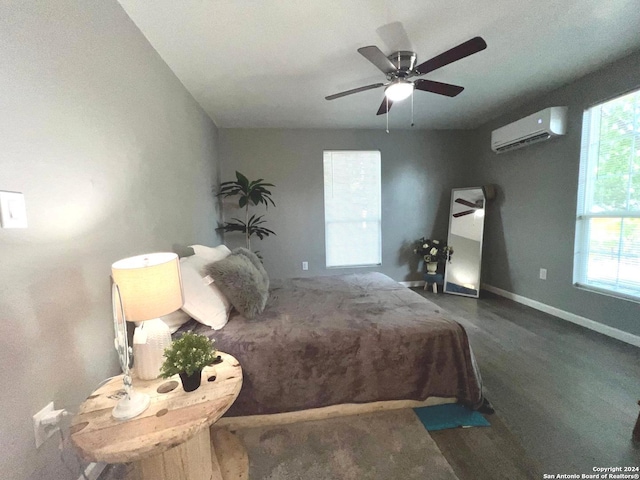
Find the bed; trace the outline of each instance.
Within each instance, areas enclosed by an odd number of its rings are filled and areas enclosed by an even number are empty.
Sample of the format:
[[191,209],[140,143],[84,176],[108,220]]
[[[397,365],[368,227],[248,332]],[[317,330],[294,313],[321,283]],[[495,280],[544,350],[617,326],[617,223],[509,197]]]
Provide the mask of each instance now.
[[192,330],[215,339],[217,348],[236,357],[242,366],[244,379],[242,391],[227,415],[236,416],[282,413],[348,403],[365,403],[390,400],[424,400],[430,397],[456,397],[458,401],[476,409],[482,405],[481,379],[464,328],[447,317],[438,306],[381,273],[360,274],[277,280],[272,281],[267,305],[262,314],[251,321],[234,312],[225,327],[217,331],[193,321],[182,326],[181,331]]

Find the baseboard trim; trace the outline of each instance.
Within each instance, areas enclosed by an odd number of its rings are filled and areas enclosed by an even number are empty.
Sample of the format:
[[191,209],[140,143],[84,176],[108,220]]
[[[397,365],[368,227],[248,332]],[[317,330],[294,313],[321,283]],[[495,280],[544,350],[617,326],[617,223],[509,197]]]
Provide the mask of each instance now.
[[85,477],[81,474],[78,478],[78,480],[85,480],[85,478],[89,480],[97,480],[100,475],[106,467],[106,463],[101,462],[95,463],[95,462],[89,464],[84,471]]
[[640,348],[640,337],[632,334],[581,316],[557,308],[529,298],[510,292],[488,284],[482,284],[480,288],[503,297],[552,315],[562,319],[579,325],[605,335]]
[[420,281],[409,281],[397,282],[404,286],[409,288],[416,287],[424,287],[426,281],[422,280],[418,280]]

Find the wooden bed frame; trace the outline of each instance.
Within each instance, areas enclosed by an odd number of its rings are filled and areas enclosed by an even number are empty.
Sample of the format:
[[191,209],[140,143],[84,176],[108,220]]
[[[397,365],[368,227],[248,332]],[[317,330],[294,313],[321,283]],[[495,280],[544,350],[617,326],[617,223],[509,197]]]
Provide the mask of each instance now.
[[456,403],[457,399],[453,397],[430,397],[424,401],[405,400],[383,401],[359,404],[343,404],[297,411],[263,415],[255,415],[236,417],[223,417],[212,427],[213,429],[224,428],[231,430],[235,430],[243,428],[251,428],[327,419],[336,417],[356,415],[362,415],[375,412],[409,408],[415,408],[445,404]]

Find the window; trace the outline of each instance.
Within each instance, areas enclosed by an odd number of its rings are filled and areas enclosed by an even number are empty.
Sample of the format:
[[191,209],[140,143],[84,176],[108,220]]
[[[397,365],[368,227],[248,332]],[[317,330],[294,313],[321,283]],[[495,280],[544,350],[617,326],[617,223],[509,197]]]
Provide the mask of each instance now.
[[640,301],[640,91],[636,91],[590,108],[584,112],[577,215],[574,272],[574,280],[577,285]]
[[323,156],[324,170],[325,237],[326,259],[326,267],[334,267],[364,266],[381,264],[381,157],[379,151],[325,151]]

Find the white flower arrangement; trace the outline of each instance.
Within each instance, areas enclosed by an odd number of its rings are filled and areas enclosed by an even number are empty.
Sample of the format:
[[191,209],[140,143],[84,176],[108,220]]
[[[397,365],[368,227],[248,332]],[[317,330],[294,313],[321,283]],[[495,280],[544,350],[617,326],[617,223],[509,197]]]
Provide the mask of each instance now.
[[417,243],[418,247],[414,249],[414,253],[421,255],[425,262],[441,262],[450,261],[454,252],[452,247],[448,246],[443,241],[422,237]]

